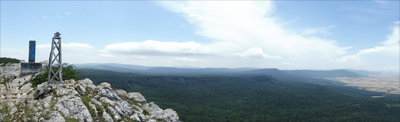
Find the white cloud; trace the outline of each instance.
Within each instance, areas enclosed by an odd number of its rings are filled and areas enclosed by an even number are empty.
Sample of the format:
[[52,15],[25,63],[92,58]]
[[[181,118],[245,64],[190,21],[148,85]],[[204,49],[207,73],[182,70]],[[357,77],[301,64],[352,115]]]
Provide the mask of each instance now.
[[118,58],[114,55],[108,54],[100,54],[97,56],[101,57],[108,58]]
[[[80,43],[63,43],[61,44],[62,50],[72,50],[79,51],[84,50],[93,49],[94,47],[88,44]],[[39,44],[41,45],[36,45],[37,49],[49,49],[49,50],[51,49],[51,45],[49,44]]]
[[385,4],[389,3],[389,0],[373,0],[374,2],[382,4]]
[[292,63],[288,62],[283,62],[280,64],[288,65],[292,65]]
[[73,12],[64,12],[64,14],[68,15],[73,14]]
[[331,25],[331,26],[323,28],[306,28],[302,33],[302,35],[308,35],[321,33],[324,34],[328,34],[330,33],[329,30],[336,27],[336,26]]
[[264,53],[261,49],[262,48],[251,48],[246,51],[242,53],[236,53],[232,55],[234,56],[244,58],[265,58],[278,59],[282,59],[282,57],[278,56],[271,56],[267,54]]
[[192,63],[199,62],[203,62],[203,61],[198,59],[192,58],[183,57],[181,58],[175,58],[176,61],[183,62],[188,62]]
[[399,33],[400,33],[399,30],[400,30],[399,25],[400,21],[396,22],[394,22],[395,26],[390,29],[392,29],[392,33],[391,34],[387,36],[387,40],[383,42],[382,43],[382,44],[387,45],[399,45],[400,36]]
[[[231,54],[254,47],[259,47],[266,52],[274,52],[275,55],[279,55],[285,57],[306,58],[309,60],[315,60],[312,58],[332,58],[346,53],[346,51],[349,47],[338,47],[336,41],[327,39],[323,39],[311,36],[305,37],[301,34],[292,33],[281,26],[272,15],[274,11],[274,5],[269,1],[189,1],[181,2],[161,1],[161,5],[170,10],[181,14],[192,24],[196,27],[195,33],[209,38],[216,41],[211,44],[206,45],[209,47],[215,52],[226,54]],[[318,29],[307,32],[307,34],[318,33],[329,33],[329,29],[334,28],[334,25],[327,28]]]
[[105,50],[103,50],[103,51],[115,54],[136,55],[206,55],[211,54],[211,53],[208,48],[199,43],[193,42],[163,42],[151,40],[145,40],[147,41],[139,42],[128,42],[111,44],[106,46]]
[[46,16],[42,16],[42,18],[47,19],[45,18],[49,18]]
[[361,67],[364,67],[365,69],[374,70],[396,70],[398,73],[399,69],[394,69],[389,67],[399,67],[399,43],[400,39],[399,30],[399,25],[395,22],[395,26],[390,29],[392,29],[392,33],[387,35],[387,40],[382,42],[382,46],[374,46],[376,47],[360,50],[358,53],[354,55],[348,55],[341,58],[336,59],[336,61],[341,63],[344,64],[348,64],[349,66],[353,65]]

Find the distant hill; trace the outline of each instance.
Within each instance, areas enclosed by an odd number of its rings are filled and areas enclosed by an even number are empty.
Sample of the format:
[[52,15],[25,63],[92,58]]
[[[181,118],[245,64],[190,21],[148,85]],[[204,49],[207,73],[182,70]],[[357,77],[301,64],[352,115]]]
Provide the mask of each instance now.
[[134,73],[150,75],[224,75],[229,73],[236,72],[253,70],[256,68],[186,68],[166,67],[151,67],[135,65],[117,64],[76,64],[75,66],[79,69],[94,69],[112,71],[124,73]]
[[359,74],[355,72],[352,72],[356,70],[351,71],[342,69],[338,70],[325,70],[327,71],[321,70],[282,70],[285,72],[291,74],[303,76],[310,77],[319,78],[336,77],[362,77],[366,76],[364,75]]
[[271,76],[275,78],[283,81],[300,82],[308,83],[321,84],[328,84],[333,85],[338,84],[342,85],[343,83],[333,81],[329,80],[321,79],[315,79],[314,77],[310,77],[306,75],[299,75],[291,73],[288,72],[284,70],[279,70],[274,68],[272,69],[259,69],[255,70],[245,71],[234,73],[231,75],[244,76],[255,76],[264,75]]
[[0,63],[18,63],[21,61],[19,59],[4,57],[0,57]]
[[136,72],[136,70],[134,70],[126,68],[116,67],[104,64],[97,64],[93,65],[89,65],[85,66],[76,65],[77,69],[92,69],[103,70],[112,71],[124,73],[125,72]]
[[347,70],[358,74],[365,75],[379,75],[383,73],[381,72],[371,71],[361,70],[345,69]]
[[185,76],[204,75],[249,75],[270,73],[278,75],[279,74],[285,73],[298,76],[315,78],[342,77],[364,77],[368,75],[375,75],[382,74],[381,72],[377,72],[361,70],[344,69],[332,70],[281,70],[272,68],[268,69],[254,68],[195,68],[191,67],[189,68],[167,67],[155,67],[135,65],[123,64],[107,63],[102,64],[76,64],[78,69],[83,69],[85,68],[90,69],[94,69],[112,71],[124,73],[132,73],[150,75],[185,75]]

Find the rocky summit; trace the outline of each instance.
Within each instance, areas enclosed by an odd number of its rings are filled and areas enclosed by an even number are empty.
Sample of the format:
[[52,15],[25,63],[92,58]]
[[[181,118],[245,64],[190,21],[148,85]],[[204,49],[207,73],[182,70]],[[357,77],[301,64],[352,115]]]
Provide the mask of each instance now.
[[128,93],[123,90],[114,90],[110,84],[105,82],[95,86],[92,81],[88,78],[76,81],[74,80],[68,80],[57,82],[45,82],[33,87],[30,80],[40,73],[23,76],[19,76],[20,68],[20,63],[9,63],[7,64],[3,64],[0,68],[0,121],[9,122],[34,121],[45,122],[63,122],[67,121],[92,122],[112,122],[119,121],[130,122],[134,121],[141,122],[179,122],[179,117],[175,110],[169,109],[164,110],[154,103],[146,101],[145,97],[138,92],[132,92]]

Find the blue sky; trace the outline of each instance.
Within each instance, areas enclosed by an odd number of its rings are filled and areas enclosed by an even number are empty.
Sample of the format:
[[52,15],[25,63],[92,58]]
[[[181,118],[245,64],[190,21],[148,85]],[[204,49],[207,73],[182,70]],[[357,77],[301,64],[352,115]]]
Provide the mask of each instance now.
[[339,69],[343,68],[382,71],[399,71],[399,1],[83,1],[1,1],[1,57],[12,57],[27,60],[28,56],[28,40],[37,40],[37,61],[48,60],[51,39],[56,30],[61,33],[63,45],[63,58],[65,62],[77,64],[86,63],[118,63],[151,66],[168,66],[181,67],[185,66],[198,67],[228,67],[232,68],[241,67],[273,68],[284,69]]

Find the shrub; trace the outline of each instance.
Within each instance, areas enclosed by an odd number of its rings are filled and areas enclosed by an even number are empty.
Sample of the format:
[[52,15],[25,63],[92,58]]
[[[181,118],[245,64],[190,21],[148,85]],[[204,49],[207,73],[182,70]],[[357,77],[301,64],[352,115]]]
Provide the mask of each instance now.
[[[81,73],[77,70],[76,70],[74,65],[65,63],[62,66],[62,78],[63,80],[67,80],[71,79],[78,80],[78,74]],[[33,87],[35,87],[39,84],[46,82],[48,79],[48,72],[49,74],[48,68],[46,71],[39,74],[34,77],[31,81]],[[58,67],[54,67],[53,65],[54,72],[56,72],[58,71]]]

